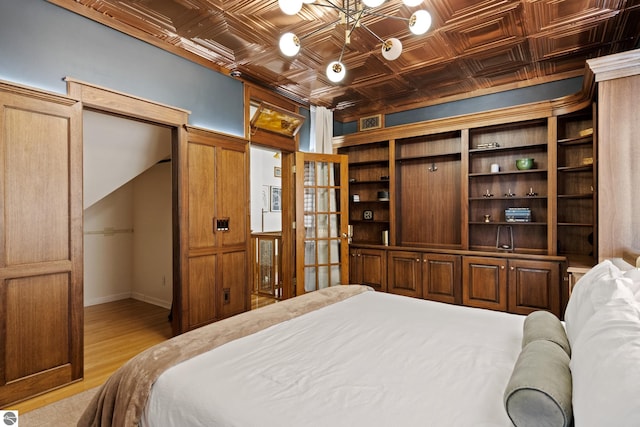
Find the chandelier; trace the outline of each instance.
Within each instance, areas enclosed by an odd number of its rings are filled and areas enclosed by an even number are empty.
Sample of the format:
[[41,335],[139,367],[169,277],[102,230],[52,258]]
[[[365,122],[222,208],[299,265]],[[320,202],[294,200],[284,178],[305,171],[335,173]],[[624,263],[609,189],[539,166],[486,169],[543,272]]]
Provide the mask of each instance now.
[[[346,74],[346,68],[342,61],[346,46],[350,43],[350,36],[355,29],[360,27],[366,30],[381,42],[381,54],[387,60],[391,61],[397,59],[402,52],[402,44],[400,40],[394,37],[384,40],[372,31],[362,20],[367,16],[374,16],[407,21],[409,30],[414,34],[419,35],[423,34],[430,28],[432,19],[430,14],[425,10],[417,10],[408,18],[393,16],[375,12],[373,9],[383,4],[387,0],[343,0],[342,6],[335,5],[332,0],[324,0],[328,4],[316,3],[315,6],[331,8],[338,11],[338,19],[301,37],[289,32],[282,35],[279,41],[280,50],[285,55],[291,57],[298,53],[303,39],[324,29],[339,24],[345,24],[345,38],[339,58],[328,65],[326,69],[326,74],[329,80],[335,83],[340,82]],[[279,7],[285,14],[294,15],[300,11],[304,3],[311,4],[316,0],[278,0]],[[416,7],[424,0],[402,0],[406,6]]]

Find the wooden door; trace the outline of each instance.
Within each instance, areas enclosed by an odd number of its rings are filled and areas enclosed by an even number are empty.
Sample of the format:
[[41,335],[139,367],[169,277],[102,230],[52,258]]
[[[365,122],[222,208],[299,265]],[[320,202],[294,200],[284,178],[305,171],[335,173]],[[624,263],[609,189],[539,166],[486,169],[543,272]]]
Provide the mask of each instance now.
[[423,298],[443,302],[460,304],[462,301],[461,278],[461,258],[459,255],[437,254],[423,254],[422,261],[422,276]]
[[361,284],[370,286],[379,291],[387,291],[386,268],[386,251],[366,248],[352,248],[350,251],[351,262],[350,263],[350,284]]
[[0,230],[2,238],[0,249],[0,407],[79,379],[83,373],[82,210],[82,173],[81,104],[70,99],[0,84]]
[[422,290],[421,261],[422,257],[421,253],[416,252],[396,251],[390,251],[388,254],[388,278],[387,282],[388,288],[388,292],[401,295],[413,297],[422,297]]
[[182,223],[186,225],[186,236],[182,236],[181,243],[187,249],[179,251],[183,257],[180,264],[182,280],[173,301],[181,306],[177,334],[244,311],[248,310],[251,281],[248,253],[250,244],[249,231],[248,143],[244,140],[223,136],[203,130],[189,128],[186,146],[178,152],[183,156],[179,161],[184,173],[179,179]]
[[296,225],[296,295],[326,287],[349,283],[349,251],[347,235],[348,229],[348,170],[347,155],[318,154],[297,152],[295,157]]
[[561,317],[560,264],[556,262],[521,260],[509,260],[509,312],[525,315],[537,310],[547,310]]
[[498,258],[465,256],[463,259],[463,304],[474,307],[491,309],[503,311],[507,311],[507,260]]

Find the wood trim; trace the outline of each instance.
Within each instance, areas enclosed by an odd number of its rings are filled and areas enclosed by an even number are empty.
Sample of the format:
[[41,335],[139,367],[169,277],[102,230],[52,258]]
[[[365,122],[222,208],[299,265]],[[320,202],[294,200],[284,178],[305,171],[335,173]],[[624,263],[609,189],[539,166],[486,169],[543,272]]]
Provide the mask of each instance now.
[[623,251],[623,257],[622,255],[623,260],[635,267],[640,269],[640,250],[636,250],[629,248],[624,248]]
[[190,111],[166,105],[153,101],[145,99],[121,92],[85,82],[69,77],[63,78],[67,83],[67,90],[69,95],[80,100],[85,106],[119,114],[151,121],[162,124],[180,126],[187,123]]
[[632,76],[640,73],[640,50],[629,51],[602,57],[587,60],[587,65],[595,74],[595,81],[598,82]]
[[63,105],[70,106],[79,101],[76,98],[34,88],[24,85],[2,80],[0,80],[0,92],[3,92],[27,96],[39,100],[46,101]]

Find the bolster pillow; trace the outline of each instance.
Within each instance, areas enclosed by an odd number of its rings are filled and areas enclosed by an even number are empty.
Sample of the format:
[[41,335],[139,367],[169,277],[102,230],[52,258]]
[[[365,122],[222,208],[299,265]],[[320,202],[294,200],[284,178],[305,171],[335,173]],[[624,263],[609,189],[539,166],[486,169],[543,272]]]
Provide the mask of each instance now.
[[523,330],[522,349],[531,342],[538,340],[545,340],[550,341],[558,345],[571,357],[571,351],[570,344],[564,327],[559,319],[553,314],[547,311],[535,311],[528,315],[524,322]]
[[536,340],[526,345],[519,355],[504,393],[504,403],[508,416],[516,427],[554,427],[558,426],[567,427],[571,425],[573,420],[572,407],[572,379],[569,367],[570,359],[566,352],[556,344],[546,340]]

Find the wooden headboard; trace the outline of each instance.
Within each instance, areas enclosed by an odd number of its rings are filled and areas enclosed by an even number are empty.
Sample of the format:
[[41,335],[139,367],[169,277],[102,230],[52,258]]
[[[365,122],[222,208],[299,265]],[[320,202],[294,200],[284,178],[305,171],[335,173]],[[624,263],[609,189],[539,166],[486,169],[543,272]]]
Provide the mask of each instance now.
[[636,250],[631,248],[624,248],[623,251],[623,255],[622,257],[624,261],[628,263],[637,268],[640,268],[640,250]]

